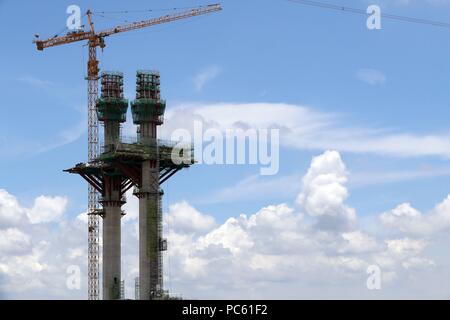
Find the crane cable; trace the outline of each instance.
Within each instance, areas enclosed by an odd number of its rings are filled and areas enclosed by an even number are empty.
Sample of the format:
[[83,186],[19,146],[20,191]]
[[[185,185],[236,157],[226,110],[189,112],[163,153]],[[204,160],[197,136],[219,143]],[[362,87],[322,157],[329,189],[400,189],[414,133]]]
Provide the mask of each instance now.
[[[53,37],[55,38],[60,36],[61,35],[69,29],[67,26],[67,24],[60,32],[55,34]],[[81,16],[81,20],[87,15],[86,13]]]
[[92,13],[101,14],[122,14],[137,13],[152,12],[171,11],[184,10],[201,8],[207,6],[205,5],[201,6],[182,7],[174,8],[169,8],[153,9],[133,10],[113,11],[100,11],[94,12]]
[[[366,10],[350,7],[337,5],[329,3],[317,1],[305,0],[284,0],[286,1],[298,4],[333,10],[370,16],[370,15]],[[412,17],[391,14],[387,13],[383,13],[381,17],[388,19],[406,22],[420,24],[430,25],[439,27],[450,28],[450,23],[446,22],[424,19]]]
[[97,13],[93,13],[93,15],[100,17],[105,19],[112,20],[123,23],[128,23],[131,22],[125,19],[122,19],[114,17],[103,15],[105,14]]
[[[150,9],[138,10],[134,10],[112,11],[98,11],[92,12],[92,14],[101,17],[105,19],[113,20],[124,23],[129,23],[130,21],[126,19],[122,19],[115,17],[107,16],[104,14],[119,14],[142,13],[154,12],[169,11],[177,11],[182,10],[197,9],[205,7],[206,5],[201,6],[182,7],[172,8]],[[66,25],[60,32],[56,33],[53,37],[54,38],[58,37],[68,30],[68,28]],[[82,20],[87,14],[85,12],[81,17]]]
[[124,23],[130,23],[130,21],[126,19],[122,19],[115,17],[110,16],[105,14],[118,14],[137,13],[152,12],[171,11],[175,11],[193,9],[197,9],[205,7],[205,5],[201,6],[181,7],[175,8],[153,9],[139,10],[135,10],[113,11],[98,11],[92,12],[92,14],[102,18],[119,22]]

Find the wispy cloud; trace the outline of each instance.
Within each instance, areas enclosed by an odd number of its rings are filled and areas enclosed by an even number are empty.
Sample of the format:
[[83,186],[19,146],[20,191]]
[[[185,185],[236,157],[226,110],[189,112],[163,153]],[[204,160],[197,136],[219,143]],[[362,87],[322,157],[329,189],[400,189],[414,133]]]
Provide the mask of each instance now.
[[305,150],[321,150],[334,149],[344,152],[373,154],[408,157],[427,156],[438,156],[446,158],[450,158],[450,136],[449,132],[439,133],[418,134],[380,127],[372,127],[368,124],[355,125],[353,121],[346,121],[344,116],[338,114],[321,112],[308,107],[298,105],[267,103],[221,103],[204,105],[200,104],[185,105],[181,107],[169,110],[166,115],[168,120],[161,130],[161,134],[166,138],[170,138],[170,133],[181,127],[192,131],[194,120],[204,121],[204,129],[211,128],[222,130],[233,128],[253,128],[258,129],[279,128],[281,146]]
[[442,167],[440,168],[420,168],[416,170],[404,170],[371,172],[356,172],[350,175],[349,183],[352,188],[356,188],[374,185],[386,184],[395,183],[418,180],[437,177],[448,176],[450,175],[450,167]]
[[291,175],[276,177],[270,177],[258,175],[254,175],[247,177],[233,185],[216,191],[206,197],[202,196],[201,200],[195,201],[196,204],[208,204],[236,202],[247,202],[253,200],[271,200],[283,198],[287,196],[293,196],[300,191],[300,186],[301,174],[296,175]]
[[198,92],[202,91],[205,85],[209,82],[216,78],[222,71],[220,67],[216,66],[211,66],[204,69],[195,76],[193,80],[194,82],[195,87]]
[[423,1],[415,0],[393,0],[395,1],[390,0],[388,1],[384,0],[380,3],[387,4],[392,4],[400,6],[403,6],[416,4],[420,2],[426,2],[432,5],[437,6],[441,6],[449,4],[450,1],[448,0],[421,0]]
[[384,73],[378,70],[374,69],[361,69],[357,71],[356,76],[358,79],[370,85],[381,85],[385,83],[386,81],[386,77]]
[[55,85],[54,84],[54,83],[50,81],[37,78],[37,77],[30,75],[25,75],[23,76],[18,78],[17,80],[23,83],[25,83],[33,87],[40,88],[49,88]]
[[0,156],[5,157],[27,156],[31,156],[51,151],[77,141],[87,130],[86,120],[83,120],[74,126],[54,134],[49,142],[47,138],[45,141],[30,140],[30,139],[25,140],[14,137],[0,137]]
[[47,152],[71,143],[77,141],[87,130],[87,125],[85,119],[76,125],[72,127],[62,131],[57,135],[58,137],[55,142],[43,145],[41,147],[37,148],[36,153],[40,153]]
[[[294,174],[272,177],[253,175],[245,178],[232,185],[224,187],[211,193],[198,200],[194,200],[193,203],[198,204],[208,204],[246,202],[251,201],[266,200],[264,201],[284,200],[287,198],[293,197],[300,192],[300,183],[302,176],[299,172]],[[388,171],[384,170],[372,171],[355,171],[349,170],[348,183],[350,189],[355,189],[378,185],[386,185],[410,181],[417,181],[450,175],[450,167],[438,167],[434,168],[422,168],[407,170],[394,170]]]

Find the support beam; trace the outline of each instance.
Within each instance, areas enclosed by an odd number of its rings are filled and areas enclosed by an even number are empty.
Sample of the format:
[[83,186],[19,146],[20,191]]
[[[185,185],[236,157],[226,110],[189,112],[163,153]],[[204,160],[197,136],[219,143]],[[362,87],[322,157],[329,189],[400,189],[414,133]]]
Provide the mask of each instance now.
[[133,182],[136,186],[140,186],[141,183],[140,172],[135,172],[138,170],[133,170],[132,167],[126,165],[119,162],[117,162],[116,165],[118,169],[126,175],[129,179],[133,181]]
[[85,174],[82,172],[78,172],[80,175],[82,177],[93,187],[100,193],[103,193],[103,189],[101,183],[95,179],[90,176]]
[[126,193],[129,189],[131,189],[134,185],[132,180],[128,180],[128,181],[122,188],[122,195]]
[[160,185],[162,184],[170,178],[176,173],[182,169],[180,168],[175,168],[177,169],[173,169],[170,174],[169,174],[159,181]]

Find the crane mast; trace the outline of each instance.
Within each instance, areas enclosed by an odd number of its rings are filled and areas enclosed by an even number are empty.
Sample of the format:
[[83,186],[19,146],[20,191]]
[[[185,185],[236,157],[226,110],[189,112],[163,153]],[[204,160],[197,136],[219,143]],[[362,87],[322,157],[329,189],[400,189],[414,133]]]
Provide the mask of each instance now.
[[[46,48],[80,41],[84,40],[88,41],[89,56],[87,70],[88,92],[88,161],[92,161],[98,157],[99,153],[99,128],[96,110],[96,103],[98,96],[99,62],[97,59],[97,47],[105,48],[104,38],[114,34],[135,30],[156,25],[175,21],[196,16],[203,15],[222,10],[220,3],[211,5],[201,6],[191,10],[147,20],[132,23],[115,27],[98,32],[95,32],[91,10],[86,11],[89,24],[89,31],[83,31],[75,33],[71,33],[65,36],[55,37],[44,40],[37,40],[33,41],[36,45],[38,50],[42,51]],[[99,227],[98,203],[99,195],[95,188],[89,185],[88,190],[88,300],[98,300],[100,295],[99,288],[99,254],[100,250]]]
[[[98,300],[100,296],[99,288],[100,288],[99,278],[100,238],[100,232],[99,215],[97,214],[99,195],[97,190],[89,184],[88,187],[88,300]],[[98,157],[99,153],[99,136],[98,132],[99,128],[96,112],[96,102],[98,98],[98,85],[99,63],[97,59],[97,43],[98,41],[96,37],[90,37],[88,44],[89,55],[87,75],[88,87],[88,161],[92,161]],[[92,35],[94,33],[94,26],[91,17],[91,13],[89,9],[87,15]]]

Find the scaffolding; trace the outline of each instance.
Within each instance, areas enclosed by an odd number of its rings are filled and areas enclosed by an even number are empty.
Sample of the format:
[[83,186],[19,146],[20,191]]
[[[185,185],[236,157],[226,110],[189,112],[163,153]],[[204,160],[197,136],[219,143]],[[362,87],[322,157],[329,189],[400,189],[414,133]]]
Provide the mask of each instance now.
[[111,121],[126,122],[126,114],[128,106],[128,100],[123,97],[123,74],[119,72],[109,72],[102,72],[101,77],[101,97],[97,100],[96,105],[97,117],[99,121]]
[[157,71],[153,71],[139,70],[136,74],[136,99],[145,99],[160,100],[160,73]]
[[159,288],[157,288],[157,298],[161,295],[164,287],[163,282],[163,253],[167,248],[167,240],[162,237],[163,233],[162,214],[162,198],[164,194],[163,190],[159,188],[158,206],[157,215],[157,219],[156,224],[157,222],[158,244],[158,252],[157,250],[158,258],[158,262],[157,266],[158,270],[157,275],[158,273],[158,282]]
[[138,71],[136,77],[136,100],[130,103],[133,116],[133,122],[139,125],[145,122],[153,122],[158,125],[162,124],[164,120],[163,116],[166,108],[166,101],[160,99],[160,74],[156,71]]
[[135,277],[135,300],[139,300],[139,277]]
[[120,300],[125,300],[125,280],[123,280],[121,281],[120,290]]

